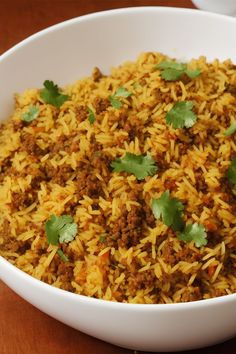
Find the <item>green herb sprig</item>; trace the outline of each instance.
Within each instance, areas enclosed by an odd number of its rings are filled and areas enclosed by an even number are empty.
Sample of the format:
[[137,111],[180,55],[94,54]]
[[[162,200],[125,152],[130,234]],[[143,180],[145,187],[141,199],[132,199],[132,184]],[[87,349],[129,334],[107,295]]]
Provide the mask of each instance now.
[[40,112],[40,110],[37,106],[33,105],[29,106],[29,107],[28,111],[22,114],[21,119],[26,122],[29,123],[36,119],[38,116]]
[[58,87],[54,82],[49,80],[45,80],[43,84],[45,86],[44,87],[40,92],[40,96],[45,103],[50,104],[58,108],[60,108],[63,103],[69,99],[69,96],[61,93]]
[[92,124],[95,122],[96,118],[94,111],[88,106],[87,108],[88,112],[88,119],[91,125]]
[[194,242],[197,248],[198,247],[205,246],[207,243],[207,235],[204,226],[200,224],[196,223],[192,224],[187,224],[182,232],[179,232],[177,235],[179,240],[181,240],[187,243],[194,241]]
[[224,135],[226,136],[230,136],[236,132],[236,122],[233,122],[228,129],[225,130]]
[[121,87],[117,89],[117,90],[114,94],[109,96],[109,100],[111,104],[114,108],[119,109],[121,108],[123,104],[121,100],[119,99],[123,98],[127,98],[131,96],[132,94],[123,87]]
[[[73,222],[73,218],[71,216],[67,215],[63,215],[59,217],[55,215],[51,215],[50,219],[45,223],[45,230],[47,238],[48,243],[54,245],[58,245],[64,243],[68,243],[72,241],[75,237],[77,233],[77,224]],[[66,261],[67,257],[66,257],[61,249],[60,248],[57,252],[63,261]]]
[[184,208],[183,204],[177,199],[171,197],[169,191],[165,191],[161,196],[159,199],[153,199],[152,202],[152,209],[154,216],[158,219],[162,219],[163,223],[169,227],[171,226],[175,232],[176,231],[183,229],[184,225],[183,219],[182,216],[182,212]]
[[114,172],[125,172],[130,173],[135,175],[138,180],[143,180],[145,177],[153,175],[157,172],[157,167],[154,159],[149,155],[137,155],[130,153],[126,153],[126,155],[122,158],[118,158],[111,163],[111,167],[112,167]]
[[229,168],[226,173],[226,175],[229,180],[235,189],[236,185],[236,157],[234,157]]
[[166,120],[167,124],[171,125],[174,129],[183,128],[189,128],[193,126],[196,122],[197,118],[196,114],[192,111],[193,105],[194,104],[190,101],[180,101],[182,102],[177,102],[166,115]]
[[154,68],[157,69],[161,70],[161,76],[164,80],[169,81],[175,81],[179,79],[185,74],[190,78],[193,79],[200,75],[201,74],[201,70],[200,69],[192,70],[188,70],[186,64],[172,61],[163,61],[155,66]]
[[194,241],[196,247],[200,247],[207,244],[207,235],[204,226],[196,223],[190,224],[185,225],[183,218],[183,213],[184,207],[182,203],[177,199],[171,197],[169,191],[164,191],[159,199],[152,199],[152,210],[154,215],[157,219],[161,219],[163,223],[167,226],[172,228],[176,233],[178,239],[183,241],[187,243]]

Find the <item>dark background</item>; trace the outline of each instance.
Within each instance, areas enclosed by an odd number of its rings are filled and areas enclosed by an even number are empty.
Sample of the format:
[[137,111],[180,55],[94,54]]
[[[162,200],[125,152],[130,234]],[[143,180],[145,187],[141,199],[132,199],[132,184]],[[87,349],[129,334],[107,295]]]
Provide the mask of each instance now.
[[[8,288],[0,281],[0,354],[122,354],[135,354],[130,350],[126,350],[106,343],[86,335],[68,327],[53,319],[38,310],[23,300]],[[0,0],[0,54],[30,35],[49,26],[68,19],[93,12],[116,8],[136,6],[169,6],[195,8],[190,0],[177,0],[167,1],[149,0],[145,1],[141,0],[49,0]],[[188,354],[236,354],[236,338],[227,342],[213,347],[184,353]]]

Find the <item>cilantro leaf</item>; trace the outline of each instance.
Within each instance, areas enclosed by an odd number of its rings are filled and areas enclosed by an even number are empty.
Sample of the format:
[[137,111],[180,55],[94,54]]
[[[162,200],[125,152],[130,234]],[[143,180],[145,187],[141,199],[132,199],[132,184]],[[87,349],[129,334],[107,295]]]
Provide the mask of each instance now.
[[201,73],[200,69],[197,69],[193,71],[187,69],[187,65],[185,64],[172,61],[163,61],[155,66],[154,68],[156,69],[160,69],[161,71],[161,76],[164,80],[169,81],[175,81],[179,79],[183,74],[186,74],[189,78],[193,79],[200,75]]
[[57,253],[62,260],[64,262],[68,262],[69,260],[69,259],[60,248],[59,250],[58,248]]
[[101,236],[100,234],[99,241],[99,242],[104,243],[105,243],[106,239],[106,234],[102,234]]
[[155,174],[157,170],[157,167],[154,159],[149,155],[143,156],[145,155],[137,155],[130,153],[126,153],[126,155],[122,158],[118,158],[111,163],[111,167],[112,167],[114,172],[125,172],[130,173],[135,175],[138,180],[143,180],[146,176]]
[[193,111],[192,112],[193,104],[191,101],[185,101],[181,102],[177,102],[172,108],[166,115],[166,122],[171,125],[174,129],[181,128],[185,127],[188,128],[192,127],[195,123],[197,119],[197,117]]
[[73,224],[73,219],[71,216],[65,215],[58,217],[54,215],[51,215],[51,217],[45,224],[45,229],[48,243],[54,245],[58,245],[59,243],[68,242],[72,241],[76,235],[77,231],[77,226],[74,222]]
[[162,61],[162,62],[156,65],[155,68],[158,69],[164,70],[167,69],[173,69],[179,71],[185,71],[187,69],[187,65],[186,64],[180,63],[173,61]]
[[131,96],[132,94],[123,87],[119,87],[121,88],[118,88],[114,95],[117,99],[117,97],[122,98],[127,98]]
[[206,245],[207,243],[207,235],[204,226],[197,223],[193,223],[195,224],[188,224],[186,225],[184,230],[181,232],[177,234],[178,239],[183,241],[187,243],[194,241],[196,247],[200,247]]
[[50,220],[47,221],[45,225],[45,229],[48,243],[54,245],[58,245],[59,241],[58,243],[59,235],[58,230],[61,227],[60,218],[58,218],[54,215],[52,215]]
[[120,109],[122,106],[123,105],[122,102],[117,99],[113,96],[109,96],[109,100],[112,106],[117,109]]
[[89,113],[88,118],[88,119],[91,125],[92,124],[94,123],[96,119],[94,111],[89,107],[87,107],[88,113]]
[[225,136],[229,136],[236,132],[236,122],[233,122],[227,130],[225,130],[224,134]]
[[192,71],[190,70],[185,70],[185,75],[186,73],[188,77],[192,79],[196,78],[197,77],[201,74],[201,70],[199,69],[197,69]]
[[164,80],[169,81],[175,81],[177,80],[182,76],[183,72],[181,71],[169,68],[166,69],[161,72],[161,76]]
[[228,170],[226,173],[226,175],[230,181],[234,186],[235,188],[236,184],[236,157],[234,157]]
[[110,95],[109,98],[109,100],[111,104],[114,108],[119,109],[121,108],[123,104],[122,103],[119,99],[120,98],[127,98],[133,94],[131,93],[124,88],[125,87],[121,87],[119,88],[118,88],[114,95]]
[[165,193],[164,191],[159,199],[153,199],[152,202],[152,209],[154,216],[158,219],[162,219],[163,223],[169,227],[171,226],[175,232],[183,229],[184,225],[184,223],[182,217],[182,212],[184,208],[183,204],[177,199],[171,197],[169,191],[165,191]]
[[44,89],[41,90],[40,95],[40,96],[44,102],[52,105],[58,108],[66,101],[70,98],[69,97],[68,95],[61,94],[58,87],[54,82],[49,80],[45,80],[43,84],[44,85]]
[[71,223],[69,224],[65,224],[59,232],[59,242],[61,243],[65,242],[67,243],[72,241],[77,233],[77,224],[75,223]]
[[40,112],[39,108],[33,105],[31,105],[28,110],[28,111],[22,114],[21,119],[24,121],[29,123],[30,122],[37,118]]

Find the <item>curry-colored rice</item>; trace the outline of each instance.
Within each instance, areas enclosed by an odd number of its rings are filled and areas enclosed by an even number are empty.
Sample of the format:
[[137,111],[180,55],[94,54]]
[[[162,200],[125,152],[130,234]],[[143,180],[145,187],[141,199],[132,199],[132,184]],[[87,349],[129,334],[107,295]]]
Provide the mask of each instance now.
[[[54,286],[80,294],[108,300],[135,303],[167,303],[200,300],[236,292],[236,196],[225,175],[236,152],[235,135],[225,136],[224,132],[236,118],[236,68],[229,60],[222,63],[216,60],[209,64],[203,56],[188,63],[190,69],[200,68],[202,74],[192,80],[185,78],[170,83],[162,79],[159,70],[154,70],[154,66],[167,58],[160,53],[142,53],[136,62],[128,62],[117,68],[113,68],[108,76],[94,74],[62,90],[70,97],[59,109],[43,102],[37,89],[28,90],[17,96],[13,116],[0,127],[0,254],[16,266],[31,275]],[[151,205],[152,198],[159,198],[166,189],[185,206],[184,220],[188,222],[203,224],[207,232],[207,245],[197,249],[193,241],[187,244],[177,238],[175,233],[160,220],[153,220]],[[44,225],[53,213],[58,216],[65,214],[72,215],[78,226],[77,237],[68,244],[63,245],[63,250],[70,260],[64,263],[57,254],[58,246],[47,245]],[[127,152],[138,154],[149,153],[155,160],[158,167],[157,173],[139,182],[133,174],[111,172],[110,162],[123,155]],[[197,121],[192,128],[174,129],[166,123],[165,116],[176,101],[193,101]],[[117,235],[122,235],[120,220],[129,222],[129,216],[137,213],[142,230],[130,230],[130,239],[117,239]],[[123,105],[119,110],[109,104],[108,98],[122,85],[133,95],[122,100]],[[31,123],[23,123],[21,117],[32,104],[40,108],[40,115]],[[96,110],[96,120],[92,125],[85,113],[88,106]],[[98,184],[97,190],[91,189],[92,183]],[[82,194],[88,190],[90,195]],[[134,241],[132,231],[136,235]]]

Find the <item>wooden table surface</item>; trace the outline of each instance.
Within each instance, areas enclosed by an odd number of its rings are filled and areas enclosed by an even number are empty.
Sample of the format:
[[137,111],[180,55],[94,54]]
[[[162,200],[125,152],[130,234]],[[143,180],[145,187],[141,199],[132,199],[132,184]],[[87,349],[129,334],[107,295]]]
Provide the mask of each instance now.
[[[51,318],[24,301],[0,281],[0,354],[122,354],[133,354],[133,351],[120,348],[106,343],[79,332]],[[0,55],[15,44],[32,34],[40,30],[49,26],[68,19],[92,12],[123,7],[138,6],[169,6],[195,8],[190,0],[174,0],[170,1],[146,0],[42,0],[0,0]],[[200,350],[190,351],[194,354],[236,354],[236,338],[225,343],[212,347]]]

